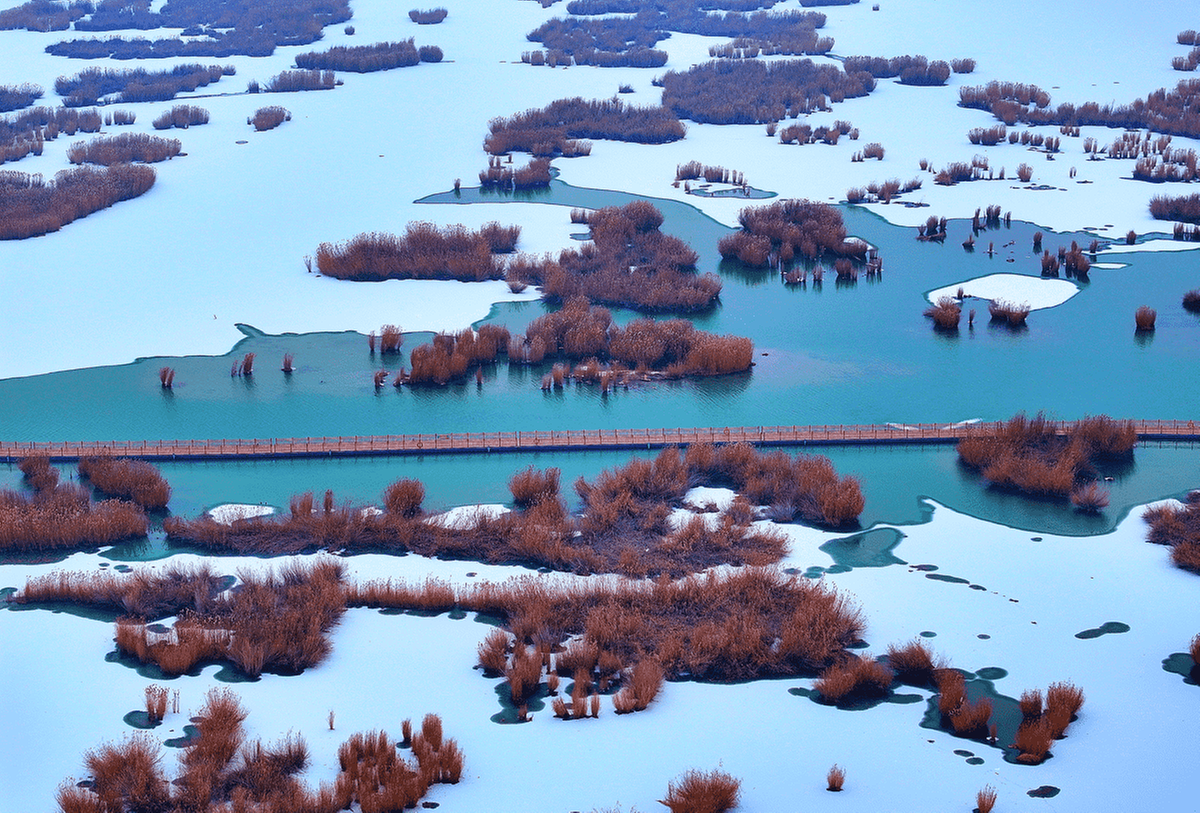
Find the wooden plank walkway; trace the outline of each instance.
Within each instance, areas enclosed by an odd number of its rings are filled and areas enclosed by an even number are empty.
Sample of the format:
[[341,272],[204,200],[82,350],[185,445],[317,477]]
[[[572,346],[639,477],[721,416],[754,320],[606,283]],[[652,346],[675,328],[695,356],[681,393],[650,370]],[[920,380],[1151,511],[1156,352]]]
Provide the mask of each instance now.
[[[289,458],[386,455],[408,455],[586,449],[646,449],[705,442],[721,444],[743,442],[766,446],[871,445],[952,443],[986,424],[884,424],[874,425],[778,426],[586,430],[250,439],[83,442],[0,442],[0,458],[9,463],[32,454],[46,455],[55,460],[74,460],[87,455],[108,455],[154,460]],[[1134,421],[1139,439],[1200,441],[1200,421]],[[1070,422],[1057,422],[1060,429]]]

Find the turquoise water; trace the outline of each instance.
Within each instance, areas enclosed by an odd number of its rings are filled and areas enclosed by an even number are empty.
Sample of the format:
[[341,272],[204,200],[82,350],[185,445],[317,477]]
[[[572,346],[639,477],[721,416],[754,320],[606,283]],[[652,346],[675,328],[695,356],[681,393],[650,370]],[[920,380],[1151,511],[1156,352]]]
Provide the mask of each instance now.
[[[988,325],[985,303],[977,303],[976,329],[953,336],[935,334],[922,314],[927,290],[1001,270],[1038,276],[1041,267],[1030,250],[1034,225],[1021,223],[982,234],[973,255],[960,248],[970,223],[952,220],[945,244],[917,242],[914,230],[895,227],[863,209],[844,208],[848,230],[880,247],[885,266],[881,280],[785,288],[775,275],[747,271],[720,261],[715,244],[729,230],[682,202],[655,201],[665,215],[664,231],[684,237],[700,253],[699,271],[719,271],[726,282],[718,309],[694,319],[700,329],[751,336],[758,363],[751,373],[714,379],[642,385],[605,396],[588,386],[545,395],[538,386],[542,371],[496,365],[486,371],[482,389],[471,382],[439,388],[376,391],[370,378],[381,362],[369,355],[365,338],[353,332],[271,336],[246,327],[246,337],[225,356],[144,359],[128,365],[69,371],[0,381],[0,403],[6,404],[0,437],[7,440],[80,440],[307,436],[580,428],[955,421],[975,417],[995,419],[1041,410],[1063,419],[1101,413],[1124,417],[1193,418],[1200,387],[1194,364],[1200,320],[1182,310],[1180,297],[1196,285],[1194,258],[1170,253],[1122,255],[1127,269],[1093,271],[1091,283],[1063,306],[1030,314],[1028,331],[1017,333]],[[619,205],[636,198],[624,193],[573,188],[555,181],[550,191],[522,200],[561,206]],[[547,309],[540,303],[506,303],[495,307],[487,320],[518,330]],[[1158,309],[1158,332],[1146,340],[1134,339],[1133,312],[1142,303]],[[423,199],[432,206],[498,199],[464,190]],[[230,361],[255,351],[257,372],[251,379],[229,378]],[[165,364],[177,369],[175,390],[163,392],[156,373]],[[1085,246],[1090,236],[1046,234],[1047,249],[1077,238]],[[278,370],[284,352],[294,353],[298,370],[288,378]],[[428,333],[406,336],[408,349],[428,339]],[[995,258],[985,252],[989,240],[998,244]]]

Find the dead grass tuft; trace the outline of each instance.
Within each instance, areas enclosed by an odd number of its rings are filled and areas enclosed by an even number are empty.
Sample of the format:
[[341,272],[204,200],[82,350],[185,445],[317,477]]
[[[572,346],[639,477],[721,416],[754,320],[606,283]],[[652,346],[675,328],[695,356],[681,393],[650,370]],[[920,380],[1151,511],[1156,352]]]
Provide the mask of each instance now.
[[716,769],[709,772],[690,770],[668,785],[667,797],[659,802],[670,808],[671,813],[723,813],[737,806],[740,794],[740,781],[727,773]]

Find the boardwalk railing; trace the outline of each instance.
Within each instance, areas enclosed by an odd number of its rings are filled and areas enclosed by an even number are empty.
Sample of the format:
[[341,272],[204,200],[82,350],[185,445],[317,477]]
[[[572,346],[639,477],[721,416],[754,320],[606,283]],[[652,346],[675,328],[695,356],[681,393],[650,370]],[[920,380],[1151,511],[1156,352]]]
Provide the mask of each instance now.
[[[537,450],[658,448],[704,442],[720,444],[743,442],[767,446],[919,444],[924,443],[953,443],[973,432],[1000,424],[911,424],[622,429],[361,436],[250,439],[45,442],[0,442],[0,458],[8,462],[32,455],[45,455],[57,460],[72,460],[93,454],[151,459],[211,459],[308,457],[374,455],[406,455]],[[1200,421],[1133,421],[1140,440],[1200,440]],[[1072,422],[1057,422],[1060,432]]]

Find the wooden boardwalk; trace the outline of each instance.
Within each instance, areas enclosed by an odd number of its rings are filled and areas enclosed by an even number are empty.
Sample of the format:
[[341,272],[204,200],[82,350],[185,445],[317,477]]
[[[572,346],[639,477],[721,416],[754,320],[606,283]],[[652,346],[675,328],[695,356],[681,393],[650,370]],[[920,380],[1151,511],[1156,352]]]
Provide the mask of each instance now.
[[[46,455],[55,460],[75,460],[85,455],[108,455],[153,460],[251,459],[258,458],[306,458],[347,456],[408,455],[586,449],[648,449],[705,442],[721,444],[743,442],[766,446],[876,445],[953,443],[985,424],[884,424],[872,425],[780,426],[586,430],[250,439],[83,442],[0,442],[0,458],[9,463],[29,455]],[[1200,421],[1133,421],[1140,439],[1200,441]],[[1060,428],[1070,424],[1059,421]]]

